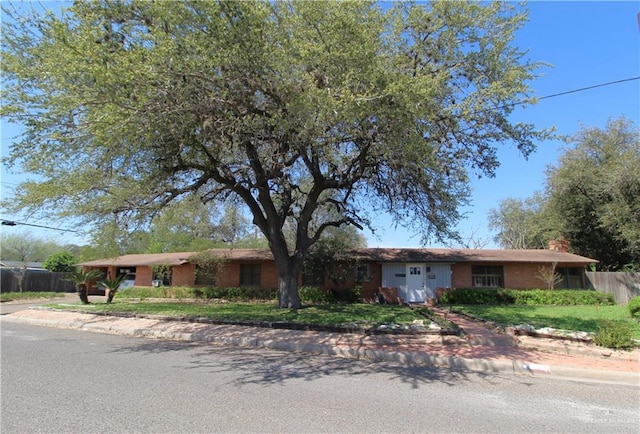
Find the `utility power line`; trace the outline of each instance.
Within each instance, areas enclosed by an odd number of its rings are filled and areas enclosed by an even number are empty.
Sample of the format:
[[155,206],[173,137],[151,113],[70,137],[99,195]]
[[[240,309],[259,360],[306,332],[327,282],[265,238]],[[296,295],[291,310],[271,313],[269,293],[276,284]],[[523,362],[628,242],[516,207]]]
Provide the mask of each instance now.
[[540,100],[561,96],[565,95],[584,91],[616,84],[638,80],[640,79],[640,76],[633,77],[614,81],[613,81],[576,89],[557,93],[545,96],[538,98]]
[[19,225],[26,226],[42,228],[60,231],[65,232],[69,232],[78,233],[79,231],[67,229],[58,228],[42,225],[32,224],[21,222],[14,221],[10,220],[0,219],[0,224],[4,226],[15,226]]

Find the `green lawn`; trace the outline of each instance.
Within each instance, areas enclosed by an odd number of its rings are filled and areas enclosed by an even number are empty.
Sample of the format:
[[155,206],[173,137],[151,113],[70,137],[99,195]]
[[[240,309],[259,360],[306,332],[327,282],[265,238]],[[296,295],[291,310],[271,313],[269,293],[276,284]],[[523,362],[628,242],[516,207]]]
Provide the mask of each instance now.
[[415,311],[402,306],[357,304],[340,304],[312,305],[298,310],[280,309],[273,303],[209,303],[199,302],[195,303],[181,302],[132,302],[124,300],[116,300],[113,304],[99,303],[88,305],[51,304],[47,307],[66,309],[72,308],[90,312],[113,312],[164,315],[183,317],[202,317],[214,320],[238,322],[249,321],[279,321],[306,324],[338,325],[356,323],[360,325],[399,324],[409,324],[416,320],[426,318]]
[[[163,315],[181,317],[201,317],[214,320],[234,322],[257,321],[272,322],[276,321],[318,325],[340,325],[356,323],[361,326],[372,326],[384,324],[410,324],[415,320],[422,320],[426,318],[415,310],[400,306],[364,304],[326,304],[310,305],[298,310],[280,309],[273,303],[243,303],[239,302],[221,303],[174,301],[142,301],[127,299],[116,299],[113,304],[97,303],[89,305],[73,304],[52,304],[47,306],[62,309],[73,309],[91,312],[103,312]],[[451,308],[506,326],[524,324],[530,324],[537,328],[546,327],[575,331],[597,332],[599,320],[608,319],[620,319],[632,324],[635,338],[640,338],[640,323],[632,319],[626,306],[502,306],[476,305],[458,305]]]
[[0,300],[3,301],[25,300],[38,299],[43,299],[60,297],[64,297],[66,293],[46,292],[9,292],[0,294]]
[[597,332],[599,320],[622,320],[632,324],[635,338],[640,338],[640,323],[632,318],[626,306],[615,305],[611,306],[502,306],[480,305],[456,305],[451,308],[456,310],[506,326],[524,324],[529,324],[537,328],[548,327],[559,329],[575,331]]

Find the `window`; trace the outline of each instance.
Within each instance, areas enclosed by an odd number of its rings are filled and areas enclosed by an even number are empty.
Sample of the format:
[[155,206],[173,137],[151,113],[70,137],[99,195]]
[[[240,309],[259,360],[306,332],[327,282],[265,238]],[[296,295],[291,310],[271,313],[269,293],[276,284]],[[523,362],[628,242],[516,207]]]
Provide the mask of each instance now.
[[239,282],[241,286],[259,286],[261,281],[261,264],[240,264],[240,277]]
[[556,268],[556,272],[562,276],[562,280],[555,284],[555,289],[580,289],[584,288],[584,284],[583,277],[584,270],[582,268],[572,267],[568,267],[566,268]]
[[357,284],[363,284],[361,283],[366,282],[370,281],[371,276],[370,275],[370,267],[368,263],[364,263],[366,264],[358,264],[356,268],[356,272],[355,279]]
[[472,283],[473,287],[504,287],[504,279],[503,268],[502,266],[480,265],[474,265],[472,268]]

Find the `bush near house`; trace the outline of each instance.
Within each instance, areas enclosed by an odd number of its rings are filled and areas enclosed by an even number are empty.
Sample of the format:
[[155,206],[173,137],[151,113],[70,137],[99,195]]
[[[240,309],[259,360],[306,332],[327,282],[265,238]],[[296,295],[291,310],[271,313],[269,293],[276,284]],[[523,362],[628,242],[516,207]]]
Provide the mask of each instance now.
[[147,287],[136,287],[123,289],[118,292],[117,298],[138,298],[142,299],[155,298],[167,298],[184,299],[188,298],[203,299],[222,299],[230,301],[272,300],[277,298],[277,289],[266,289],[255,287],[204,287],[200,288],[188,287],[172,286],[155,288]]
[[440,302],[447,304],[475,304],[498,305],[557,305],[561,306],[578,305],[611,305],[615,303],[613,295],[590,290],[544,290],[540,289],[528,290],[520,290],[497,288],[460,288],[443,293]]
[[267,289],[256,287],[206,287],[208,288],[197,289],[193,290],[198,294],[203,294],[198,298],[211,299],[223,299],[231,301],[271,300],[275,300],[277,297],[277,289]]
[[633,336],[633,329],[631,324],[627,322],[619,320],[601,320],[599,324],[599,329],[595,336],[593,341],[596,345],[608,348],[617,349],[627,349],[631,348],[635,345],[632,340]]
[[627,307],[632,317],[638,320],[640,320],[640,296],[639,296],[632,298],[628,303]]
[[[161,287],[157,288],[143,287],[120,289],[116,296],[120,298],[138,298],[142,299],[155,298],[167,298],[184,299],[188,298],[205,299],[222,299],[231,301],[277,300],[277,289],[267,289],[256,287],[203,287],[199,288],[187,287]],[[321,303],[356,303],[361,301],[361,288],[358,286],[352,289],[336,291],[327,290],[310,286],[300,287],[299,292],[302,302],[314,304]]]

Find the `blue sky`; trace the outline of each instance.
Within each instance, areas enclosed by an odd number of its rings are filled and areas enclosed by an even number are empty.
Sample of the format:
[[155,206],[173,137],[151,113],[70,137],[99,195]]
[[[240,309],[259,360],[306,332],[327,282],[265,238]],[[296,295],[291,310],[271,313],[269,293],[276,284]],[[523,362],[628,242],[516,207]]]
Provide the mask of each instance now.
[[[537,1],[528,3],[529,21],[518,34],[515,42],[520,48],[529,50],[527,58],[552,65],[539,71],[542,76],[532,83],[535,95],[541,97],[609,82],[640,76],[640,28],[638,20],[640,1],[576,2]],[[498,150],[501,164],[494,178],[473,180],[472,206],[464,209],[468,217],[458,227],[464,237],[473,234],[487,248],[496,248],[485,221],[489,210],[497,207],[501,200],[508,197],[525,198],[544,188],[545,170],[549,165],[555,165],[563,144],[560,140],[551,140],[538,144],[538,150],[525,160],[513,146],[505,145]],[[640,79],[628,82],[542,100],[535,106],[516,110],[512,116],[513,121],[532,123],[541,128],[555,127],[558,134],[573,134],[583,125],[603,127],[609,119],[624,115],[640,125]],[[392,230],[390,219],[381,215],[376,223],[379,228],[375,236],[365,232],[370,247],[421,247],[419,236],[414,236],[400,228]],[[88,241],[71,234],[31,227],[30,232],[39,237],[55,239],[62,243],[73,242],[82,243]],[[0,183],[3,198],[10,197],[13,188],[23,177],[18,174],[7,173],[3,166]],[[6,153],[16,129],[2,122],[2,153]],[[2,231],[27,231],[26,227],[0,227]],[[4,215],[1,218],[27,221],[19,216]],[[32,224],[48,225],[47,221],[27,220]],[[431,243],[431,247],[443,247]]]
[[[520,48],[529,50],[527,58],[552,65],[541,70],[542,76],[531,84],[537,98],[613,81],[640,76],[640,30],[638,20],[640,2],[576,2],[537,1],[528,3],[529,21],[519,32],[515,42]],[[483,243],[485,248],[497,248],[487,227],[486,218],[490,209],[497,208],[501,200],[508,197],[527,198],[544,189],[545,169],[550,165],[555,165],[564,143],[558,140],[551,140],[538,144],[537,150],[525,161],[516,148],[507,145],[498,149],[501,165],[494,178],[476,180],[473,184],[472,206],[464,209],[468,216],[458,227],[464,238],[472,235]],[[582,125],[604,127],[608,119],[624,115],[640,125],[640,80],[624,83],[542,100],[537,105],[514,111],[513,121],[531,123],[541,128],[555,127],[557,134],[574,134]],[[368,237],[370,247],[421,247],[419,235],[415,237],[400,228],[377,231],[378,237]],[[382,218],[379,223],[382,228],[391,226],[390,220]],[[430,247],[443,247],[432,243]]]

